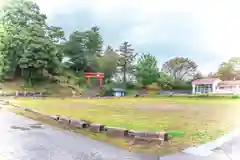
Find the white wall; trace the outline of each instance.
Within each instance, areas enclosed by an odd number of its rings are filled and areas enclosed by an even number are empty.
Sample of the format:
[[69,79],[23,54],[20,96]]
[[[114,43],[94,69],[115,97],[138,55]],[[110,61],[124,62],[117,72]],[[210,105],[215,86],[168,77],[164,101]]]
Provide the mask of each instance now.
[[196,90],[195,92],[195,86],[196,88],[195,84],[192,84],[192,94],[195,94]]
[[225,94],[223,93],[230,94],[240,94],[240,88],[236,86],[236,88],[223,89],[219,89],[215,92],[218,93],[220,93]]
[[[123,96],[124,96],[124,93],[120,92],[114,92],[114,96],[118,97]],[[122,96],[122,94],[123,94],[123,95]]]
[[221,81],[222,80],[218,80],[214,82],[212,88],[213,86],[213,90],[212,93],[216,93],[217,92],[219,88],[217,86]]

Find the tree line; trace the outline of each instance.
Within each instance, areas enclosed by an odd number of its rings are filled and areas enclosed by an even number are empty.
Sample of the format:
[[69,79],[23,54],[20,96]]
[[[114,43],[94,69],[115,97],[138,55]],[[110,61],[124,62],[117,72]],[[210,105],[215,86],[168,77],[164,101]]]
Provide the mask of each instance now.
[[[47,25],[47,16],[41,13],[39,7],[36,3],[29,1],[16,0],[9,3],[4,9],[1,14],[0,25],[0,80],[5,80],[21,78],[25,80],[28,84],[33,85],[40,81],[50,81],[54,82],[65,81],[70,82],[76,85],[82,85],[86,84],[84,74],[86,72],[100,72],[105,73],[104,84],[122,84],[127,87],[132,88],[137,87],[144,88],[148,86],[154,85],[160,88],[169,89],[175,89],[190,88],[191,81],[194,79],[203,78],[202,74],[198,70],[198,65],[191,59],[184,57],[176,57],[169,60],[163,64],[162,68],[158,68],[158,63],[156,57],[149,53],[136,53],[129,42],[124,42],[116,49],[110,46],[103,49],[103,39],[100,33],[100,28],[96,26],[84,31],[74,31],[67,37],[61,27]],[[221,64],[217,72],[209,74],[208,77],[218,77],[224,80],[240,79],[240,71],[237,69],[240,63],[240,58],[234,58]]]

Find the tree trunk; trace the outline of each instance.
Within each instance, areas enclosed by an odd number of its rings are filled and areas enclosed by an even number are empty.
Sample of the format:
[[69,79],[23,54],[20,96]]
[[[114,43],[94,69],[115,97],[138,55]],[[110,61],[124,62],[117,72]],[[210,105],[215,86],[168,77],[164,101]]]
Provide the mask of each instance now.
[[123,67],[123,80],[124,86],[126,83],[126,70],[127,66],[126,68],[126,62]]

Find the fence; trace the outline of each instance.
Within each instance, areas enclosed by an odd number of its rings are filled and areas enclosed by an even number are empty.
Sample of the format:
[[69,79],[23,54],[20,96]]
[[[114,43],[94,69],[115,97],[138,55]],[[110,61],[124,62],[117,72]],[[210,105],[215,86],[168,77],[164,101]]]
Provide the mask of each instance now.
[[175,94],[192,94],[192,90],[162,90],[161,89],[160,94],[165,95],[174,93]]

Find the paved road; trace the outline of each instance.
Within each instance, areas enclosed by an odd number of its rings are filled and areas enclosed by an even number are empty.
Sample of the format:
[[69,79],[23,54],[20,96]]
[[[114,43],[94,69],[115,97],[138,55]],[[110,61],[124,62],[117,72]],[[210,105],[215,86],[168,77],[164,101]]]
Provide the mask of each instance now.
[[141,155],[136,154],[116,148],[112,146],[90,139],[87,137],[69,132],[55,129],[47,126],[42,126],[38,124],[38,122],[19,116],[1,109],[0,112],[0,159],[3,160],[157,160],[157,157],[152,157]]
[[240,136],[227,143],[222,146],[221,149],[217,149],[214,153],[207,157],[194,156],[192,155],[182,153],[178,153],[174,155],[159,158],[136,154],[114,147],[104,143],[93,140],[85,136],[65,131],[54,129],[49,126],[42,125],[37,122],[15,114],[8,112],[4,109],[0,109],[0,159],[3,160],[194,160],[235,160],[239,159],[240,155],[238,153],[240,150]]

